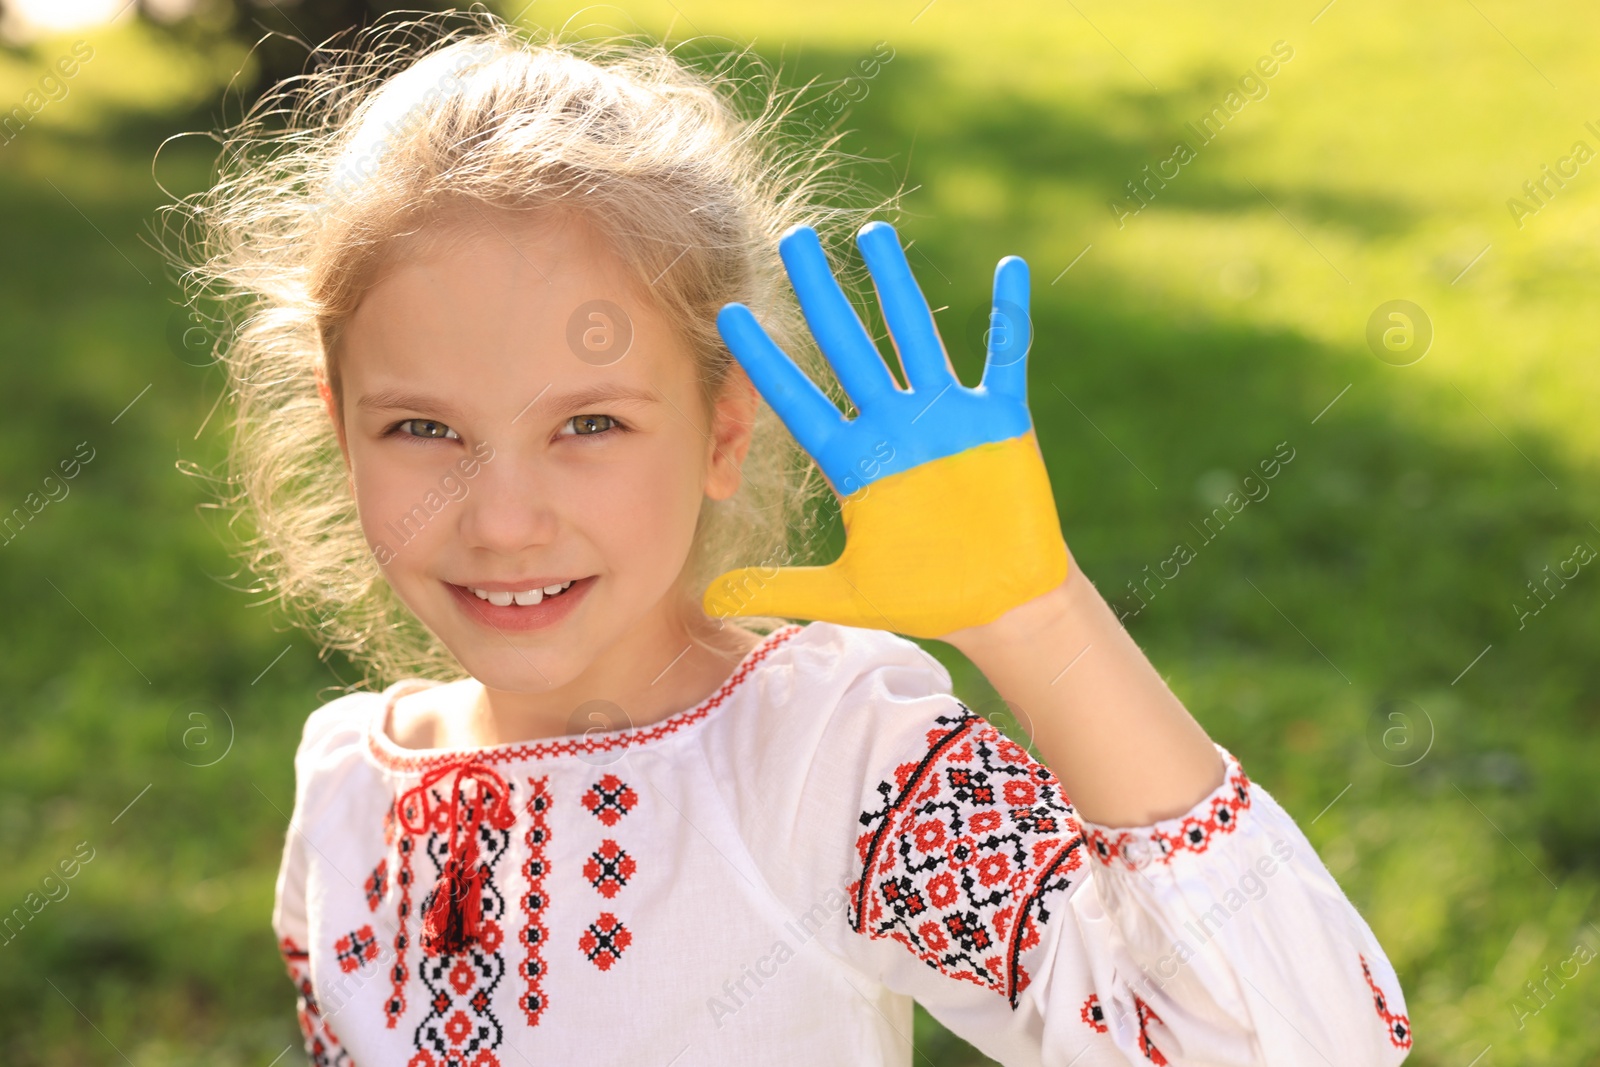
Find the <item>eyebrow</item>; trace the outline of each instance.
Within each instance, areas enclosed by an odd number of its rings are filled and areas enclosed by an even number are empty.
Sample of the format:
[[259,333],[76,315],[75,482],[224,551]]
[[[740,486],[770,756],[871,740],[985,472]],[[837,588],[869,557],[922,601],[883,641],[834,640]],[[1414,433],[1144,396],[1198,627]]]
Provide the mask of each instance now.
[[[623,403],[644,404],[660,402],[663,398],[655,390],[612,383],[593,385],[561,394],[550,395],[543,390],[518,413],[518,419],[536,402],[544,409],[568,410],[598,403]],[[362,396],[357,402],[357,408],[376,411],[407,409],[428,411],[444,419],[458,421],[462,418],[461,412],[448,402],[422,394],[396,389],[382,389]]]

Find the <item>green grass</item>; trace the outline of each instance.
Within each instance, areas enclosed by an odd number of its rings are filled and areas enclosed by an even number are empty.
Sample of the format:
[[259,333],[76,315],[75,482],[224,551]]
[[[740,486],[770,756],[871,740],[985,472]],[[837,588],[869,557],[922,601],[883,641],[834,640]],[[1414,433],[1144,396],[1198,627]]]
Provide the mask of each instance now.
[[[1600,578],[1587,567],[1522,630],[1513,606],[1543,569],[1600,540],[1595,287],[1600,278],[1600,165],[1590,164],[1519,230],[1505,202],[1588,134],[1600,80],[1586,49],[1600,16],[1575,3],[1528,11],[1503,2],[1390,5],[1344,0],[1327,9],[1235,4],[1224,17],[1172,3],[1131,15],[1112,5],[810,5],[787,14],[720,2],[629,6],[641,29],[751,40],[792,77],[842,78],[882,40],[896,51],[847,119],[849,149],[888,161],[862,174],[886,192],[903,176],[914,187],[899,227],[965,381],[976,382],[981,357],[962,339],[1001,255],[1021,253],[1033,267],[1035,328],[1030,399],[1070,545],[1108,599],[1134,608],[1126,585],[1188,540],[1199,552],[1129,626],[1195,715],[1298,820],[1381,940],[1404,982],[1421,1067],[1466,1064],[1600,1064],[1594,967],[1586,967],[1520,1028],[1512,1000],[1596,933],[1600,816],[1594,803]],[[85,440],[96,456],[4,551],[0,792],[0,907],[10,909],[85,840],[95,857],[0,953],[0,1062],[26,1064],[243,1064],[268,1062],[297,1035],[268,920],[301,720],[351,673],[253,603],[186,466],[221,461],[220,374],[176,359],[166,338],[176,290],[140,237],[161,199],[151,163],[162,138],[215,122],[214,90],[238,55],[200,61],[134,30],[84,32],[96,55],[0,156],[5,387],[14,416],[0,423],[4,508],[16,505]],[[1252,102],[1122,229],[1106,204],[1280,38],[1296,52]],[[1405,368],[1378,361],[1364,343],[1372,309],[1397,297],[1422,305],[1436,329],[1427,357]],[[1296,457],[1210,545],[1192,532],[1225,488],[1286,440]],[[1368,737],[1390,707],[1426,710],[1433,747],[1412,767],[1380,760]],[[214,767],[184,764],[168,735],[201,706],[225,710],[232,746]],[[189,137],[162,150],[155,177],[180,194],[207,180],[206,141]],[[71,37],[0,59],[0,106],[19,100]],[[918,1012],[919,1063],[983,1062]],[[972,704],[993,706],[985,682],[949,647],[931,642]],[[611,7],[588,16],[627,29],[630,17]],[[575,5],[538,5],[540,18],[559,19]]]

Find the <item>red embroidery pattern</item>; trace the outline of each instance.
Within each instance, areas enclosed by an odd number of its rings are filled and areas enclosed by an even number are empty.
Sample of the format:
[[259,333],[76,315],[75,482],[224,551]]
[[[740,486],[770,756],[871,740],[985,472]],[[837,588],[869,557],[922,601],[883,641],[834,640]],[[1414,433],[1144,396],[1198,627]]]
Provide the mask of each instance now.
[[358,931],[354,931],[338,939],[334,945],[337,960],[342,971],[347,973],[356,971],[362,963],[376,959],[378,952],[376,937],[370,925],[364,925]]
[[394,942],[394,960],[391,970],[392,992],[385,1005],[386,1027],[394,1029],[407,1008],[405,989],[410,974],[406,962],[406,951],[409,945],[407,924],[411,908],[411,886],[413,881],[412,858],[414,843],[412,836],[398,827],[397,802],[390,808],[385,821],[386,838],[393,836],[398,838],[396,848],[398,869],[396,879],[399,889],[396,932]]
[[[604,911],[580,934],[579,947],[585,957],[602,971],[607,971],[617,962],[632,940],[632,934],[612,912]],[[583,870],[584,875],[599,893],[608,900],[613,899],[635,873],[637,863],[613,839],[604,838],[599,849],[590,855]],[[582,805],[608,827],[613,827],[638,804],[638,794],[614,774],[607,773],[587,790],[581,799]]]
[[1392,1013],[1387,1009],[1387,998],[1374,981],[1370,967],[1364,956],[1360,955],[1362,969],[1374,999],[1375,1010],[1386,1025],[1391,1043],[1397,1048],[1408,1049],[1412,1047],[1412,1035],[1408,1015]]
[[[1170,1063],[1153,1043],[1148,1034],[1148,1024],[1152,1021],[1160,1023],[1160,1017],[1136,994],[1134,998],[1139,1027],[1138,1047],[1147,1061],[1163,1066]],[[1084,1003],[1079,1015],[1088,1027],[1098,1033],[1105,1034],[1109,1030],[1104,1011],[1096,994],[1091,994]]]
[[601,913],[598,919],[589,925],[579,939],[579,948],[591,962],[602,971],[608,971],[632,941],[632,934],[610,911]]
[[1121,830],[1088,825],[1084,828],[1091,853],[1107,866],[1120,865],[1132,871],[1158,863],[1169,864],[1174,855],[1184,851],[1203,853],[1217,836],[1233,832],[1237,826],[1239,813],[1251,807],[1250,781],[1234,756],[1223,750],[1226,767],[1224,783],[1195,806],[1206,811],[1204,816],[1188,815],[1159,822],[1148,828]]
[[544,879],[549,870],[546,852],[550,832],[547,815],[551,799],[547,777],[527,779],[531,792],[527,804],[529,824],[525,840],[529,854],[522,871],[528,883],[521,904],[525,917],[521,938],[525,953],[522,976],[527,984],[521,1002],[529,1026],[538,1026],[546,1004],[542,983],[546,968],[542,949],[550,934],[542,918],[547,902]]
[[[802,625],[789,625],[769,633],[748,655],[739,667],[716,692],[696,707],[676,714],[648,727],[537,742],[492,746],[472,751],[473,757],[485,763],[567,756],[583,753],[619,751],[669,735],[704,718],[712,711],[721,706],[757,665],[785,642],[805,630]],[[461,760],[464,752],[450,750],[420,754],[401,749],[383,735],[382,726],[389,711],[385,706],[369,726],[367,737],[369,752],[382,767],[401,772],[414,772]],[[390,704],[403,693],[398,690],[391,694]]]
[[[490,867],[479,862],[479,828],[486,821],[492,830],[508,831],[516,822],[508,785],[498,773],[472,757],[429,770],[418,785],[402,794],[400,805],[402,826],[409,834],[448,830],[448,841],[437,884],[422,907],[418,941],[427,954],[452,955],[466,951],[477,938],[482,920],[482,895],[493,875]],[[433,787],[448,777],[449,805],[433,803]],[[420,803],[420,818],[414,822],[411,815]],[[475,787],[473,797],[465,794],[468,783]]]
[[279,947],[289,975],[298,992],[297,1005],[297,1021],[303,1037],[305,1050],[314,1067],[355,1067],[347,1053],[322,1016],[310,978],[309,954],[288,937],[281,939]]
[[380,860],[373,872],[368,877],[365,884],[365,889],[369,910],[376,911],[387,891],[387,857]]
[[905,762],[875,788],[885,806],[860,813],[860,823],[867,828],[856,841],[863,875],[848,888],[850,927],[873,938],[892,937],[934,970],[993,990],[1008,999],[1012,1009],[1031,978],[1020,962],[1022,954],[1040,943],[1040,924],[1050,922],[1049,898],[1073,884],[1068,875],[1080,868],[1083,839],[1075,813],[1053,774],[958,700],[959,714],[938,717],[927,735],[928,750],[919,762]]
[[607,774],[582,796],[582,804],[607,827],[614,827],[638,802],[637,794],[614,774]]
[[[502,925],[507,915],[506,902],[498,887],[495,871],[508,850],[511,830],[492,819],[474,817],[473,806],[488,803],[482,793],[469,797],[466,775],[438,781],[456,794],[452,805],[428,790],[422,818],[427,834],[416,835],[438,878],[419,906],[419,915],[427,913],[442,892],[451,892],[447,872],[456,855],[463,826],[469,827],[476,862],[482,863],[483,876],[466,882],[466,891],[475,898],[465,902],[470,909],[475,904],[476,936],[466,943],[447,946],[440,952],[423,951],[416,962],[417,976],[427,991],[426,1013],[412,1038],[417,1051],[406,1067],[501,1067],[496,1051],[504,1040],[503,1026],[491,1009],[491,996],[505,978],[505,958],[498,952],[505,939]],[[499,782],[506,790],[505,802],[509,805],[514,783]],[[407,802],[417,793],[414,789],[406,794]],[[402,824],[420,825],[407,818]],[[454,814],[456,826],[447,825]]]
[[597,890],[609,900],[625,885],[636,869],[635,860],[612,839],[604,839],[600,849],[591,854],[584,867],[584,875]]
[[1152,1021],[1160,1023],[1160,1018],[1143,1000],[1136,996],[1134,998],[1139,1024],[1139,1048],[1147,1060],[1155,1064],[1164,1065],[1169,1063],[1165,1056],[1155,1047],[1148,1034],[1148,1024]]
[[1085,1024],[1095,1031],[1103,1034],[1108,1032],[1108,1026],[1105,1021],[1104,1013],[1099,1003],[1097,994],[1091,994],[1086,1000],[1080,1012],[1081,1017]]

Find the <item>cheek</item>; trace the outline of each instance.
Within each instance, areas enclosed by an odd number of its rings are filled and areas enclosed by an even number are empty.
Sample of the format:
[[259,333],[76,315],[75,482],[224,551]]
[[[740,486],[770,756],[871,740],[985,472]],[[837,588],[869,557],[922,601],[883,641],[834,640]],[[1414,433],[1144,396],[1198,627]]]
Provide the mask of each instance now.
[[379,544],[387,546],[395,557],[386,570],[421,556],[415,550],[443,529],[443,524],[431,520],[448,498],[439,490],[439,475],[421,464],[394,462],[381,450],[354,448],[351,457],[358,513],[367,541],[376,551]]
[[669,562],[675,570],[692,542],[703,493],[700,485],[701,471],[694,443],[686,440],[656,440],[637,442],[629,462],[609,465],[576,487],[573,499],[580,502],[574,513],[595,542],[606,545],[613,565],[628,567],[647,562],[652,567]]

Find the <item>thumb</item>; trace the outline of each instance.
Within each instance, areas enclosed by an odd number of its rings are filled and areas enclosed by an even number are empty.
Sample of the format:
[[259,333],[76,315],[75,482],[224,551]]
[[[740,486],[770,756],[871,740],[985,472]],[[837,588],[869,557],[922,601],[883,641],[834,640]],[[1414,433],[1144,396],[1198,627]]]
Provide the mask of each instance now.
[[703,597],[703,608],[713,618],[735,616],[767,616],[827,621],[863,628],[886,625],[882,617],[844,577],[841,569],[834,565],[768,568],[748,567],[725,572],[710,583]]

